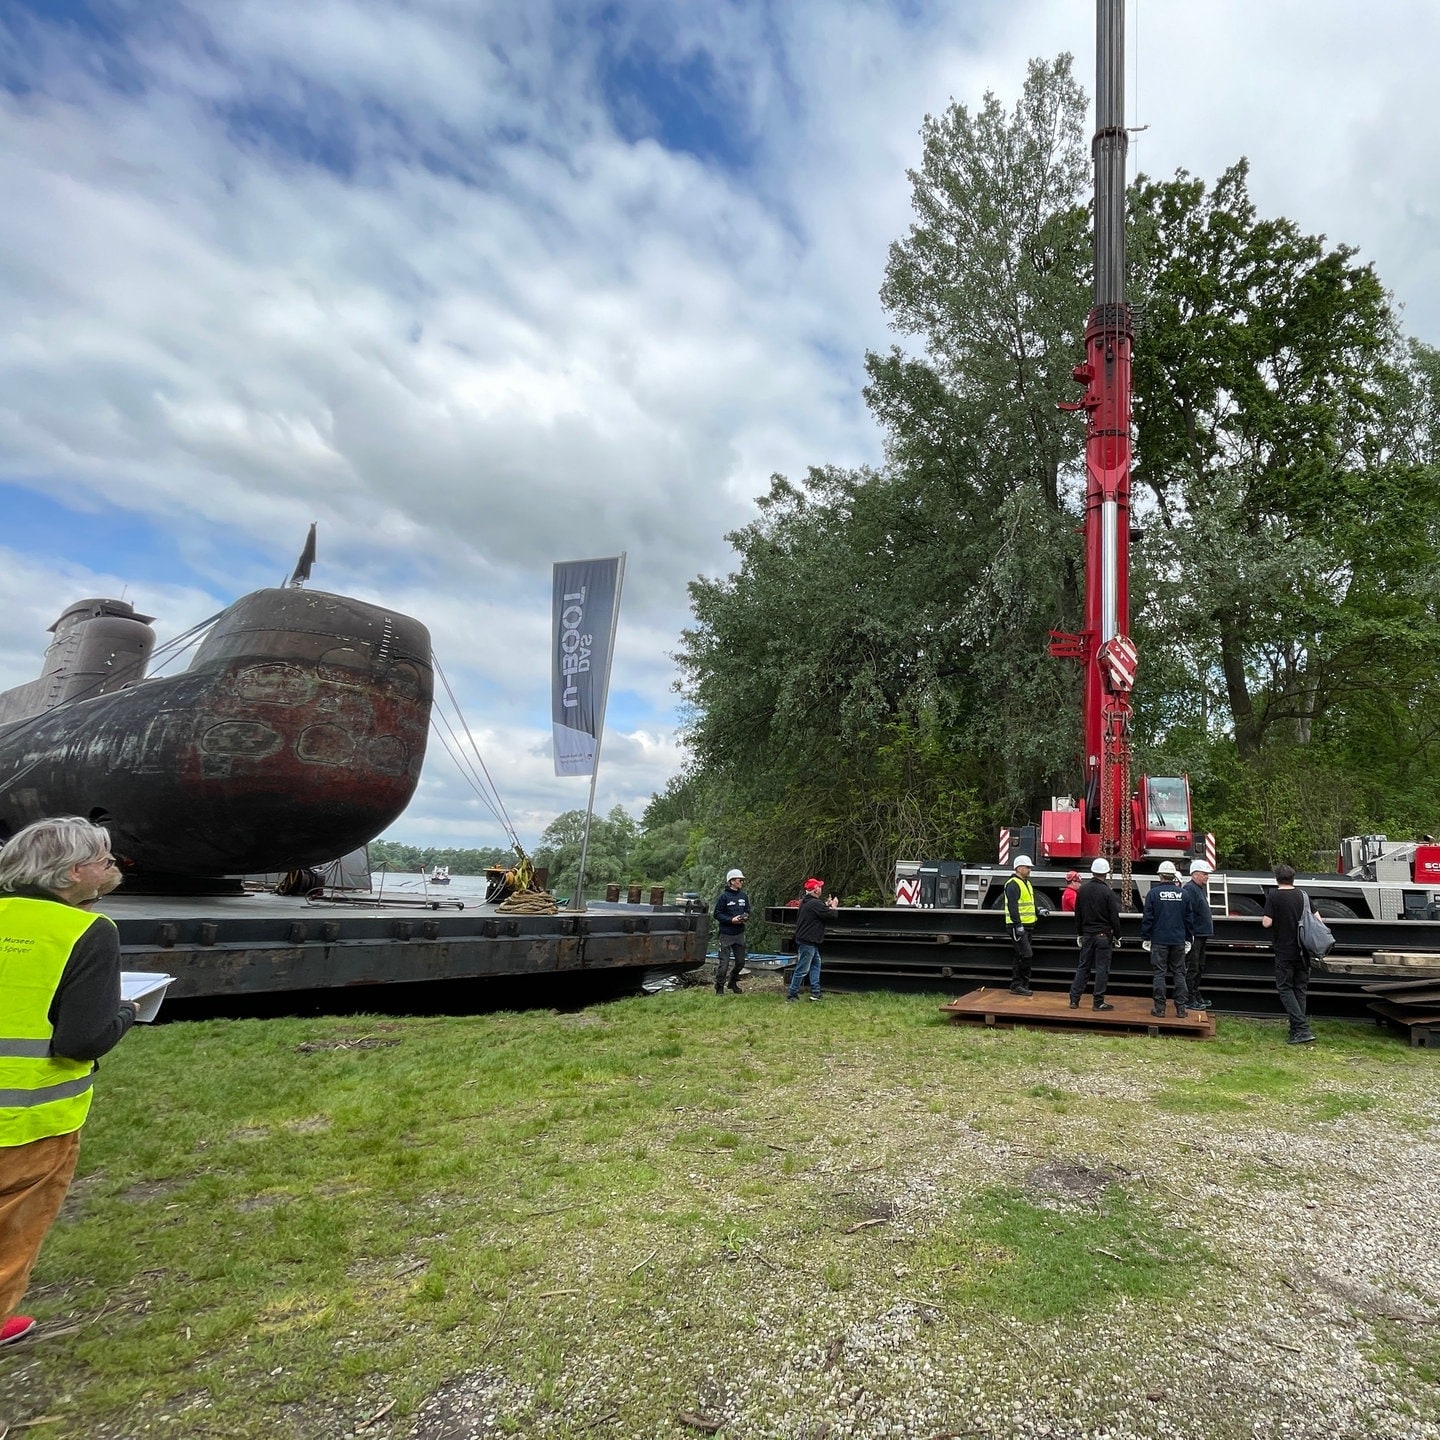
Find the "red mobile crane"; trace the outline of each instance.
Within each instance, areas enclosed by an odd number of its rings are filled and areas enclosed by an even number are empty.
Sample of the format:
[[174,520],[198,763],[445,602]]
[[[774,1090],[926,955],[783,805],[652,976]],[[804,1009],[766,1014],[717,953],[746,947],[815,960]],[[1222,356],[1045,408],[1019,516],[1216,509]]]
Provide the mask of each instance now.
[[[1189,856],[1195,847],[1187,776],[1142,777],[1131,794],[1131,695],[1137,668],[1137,649],[1128,634],[1130,517],[1132,311],[1125,297],[1125,169],[1129,138],[1124,124],[1124,0],[1097,0],[1096,131],[1094,141],[1094,296],[1085,334],[1086,357],[1072,374],[1086,388],[1082,400],[1060,406],[1086,415],[1085,624],[1079,633],[1051,632],[1050,655],[1079,660],[1085,669],[1083,800],[1062,798],[1042,814],[1038,836],[1002,831],[1001,860],[1008,863],[1027,840],[1042,863],[1105,856],[1122,876],[1122,891],[1128,903],[1132,862]],[[1201,837],[1201,852],[1207,842],[1213,860],[1213,838]]]

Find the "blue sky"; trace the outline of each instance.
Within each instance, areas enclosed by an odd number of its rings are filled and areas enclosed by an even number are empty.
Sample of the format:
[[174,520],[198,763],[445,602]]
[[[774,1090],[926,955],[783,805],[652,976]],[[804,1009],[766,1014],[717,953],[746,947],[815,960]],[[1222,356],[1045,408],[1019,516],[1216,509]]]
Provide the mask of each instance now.
[[[925,113],[1019,90],[1027,58],[1072,50],[1082,79],[1092,72],[1093,10],[1072,0],[690,0],[537,0],[524,6],[462,0],[13,0],[0,11],[0,306],[0,687],[30,679],[55,615],[80,595],[124,592],[174,635],[245,591],[287,575],[312,520],[321,523],[315,585],[384,600],[425,620],[523,839],[584,797],[584,783],[550,775],[545,661],[551,561],[625,549],[630,561],[599,804],[638,807],[680,765],[671,655],[686,617],[685,581],[728,568],[725,532],[747,522],[771,472],[880,460],[880,442],[859,398],[864,350],[893,342],[877,299],[888,246],[908,225],[908,182]],[[1143,168],[1208,176],[1247,153],[1259,207],[1360,247],[1403,304],[1411,333],[1440,341],[1440,196],[1425,104],[1440,28],[1433,6],[1404,1],[1369,12],[1364,28],[1337,1],[1139,8],[1131,0],[1131,95]],[[492,844],[496,829],[438,753],[395,836],[420,842]]]

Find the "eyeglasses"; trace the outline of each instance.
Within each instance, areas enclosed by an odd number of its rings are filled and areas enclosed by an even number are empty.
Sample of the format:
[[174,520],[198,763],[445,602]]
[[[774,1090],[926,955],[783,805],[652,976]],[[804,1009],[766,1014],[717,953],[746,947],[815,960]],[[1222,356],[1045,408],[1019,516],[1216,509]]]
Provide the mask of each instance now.
[[97,857],[85,863],[93,865],[99,865],[106,869],[113,869],[118,868],[118,862],[113,856],[109,855],[102,857]]

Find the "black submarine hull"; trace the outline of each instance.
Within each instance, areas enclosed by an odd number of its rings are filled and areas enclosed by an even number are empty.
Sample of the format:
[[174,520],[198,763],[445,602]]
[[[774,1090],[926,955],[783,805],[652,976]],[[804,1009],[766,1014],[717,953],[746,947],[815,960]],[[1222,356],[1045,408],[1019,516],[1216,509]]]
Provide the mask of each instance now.
[[109,827],[114,852],[128,875],[200,877],[289,870],[323,863],[372,839],[405,810],[418,782],[426,746],[434,683],[428,630],[419,621],[388,609],[316,590],[280,587],[247,594],[217,618],[186,671],[171,677],[150,678],[113,693],[75,700],[0,727],[0,840],[34,820],[61,814],[79,814]]

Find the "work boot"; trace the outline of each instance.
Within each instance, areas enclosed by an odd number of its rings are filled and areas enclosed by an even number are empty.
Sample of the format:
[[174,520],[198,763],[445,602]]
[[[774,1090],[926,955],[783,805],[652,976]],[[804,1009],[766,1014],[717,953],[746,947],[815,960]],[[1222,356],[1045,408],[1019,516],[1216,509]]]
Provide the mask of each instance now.
[[1303,1025],[1297,1028],[1292,1027],[1287,1043],[1293,1045],[1301,1045],[1315,1042],[1316,1038],[1308,1025]]
[[732,983],[727,987],[731,993],[738,994],[742,993],[738,984]]
[[1009,987],[1011,993],[1018,996],[1029,997],[1033,995],[1033,991],[1028,985],[1017,983]]
[[1182,1006],[1177,1003],[1175,1009],[1176,1017],[1182,1019],[1188,1017],[1188,1009]]
[[1203,1011],[1207,1011],[1214,1007],[1208,998],[1196,996],[1192,1002],[1192,1007]]
[[1160,1002],[1152,1004],[1151,1014],[1156,1017],[1163,1017],[1165,1014],[1165,1006],[1164,1002]]
[[1097,999],[1092,1007],[1096,1011],[1113,1011],[1116,1007],[1112,1004],[1102,999]]
[[1068,1000],[1069,1008],[1074,1009],[1078,1009],[1080,1006],[1080,999],[1073,997]]

